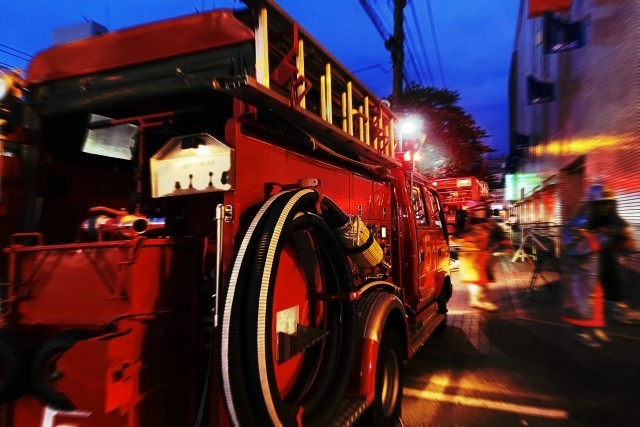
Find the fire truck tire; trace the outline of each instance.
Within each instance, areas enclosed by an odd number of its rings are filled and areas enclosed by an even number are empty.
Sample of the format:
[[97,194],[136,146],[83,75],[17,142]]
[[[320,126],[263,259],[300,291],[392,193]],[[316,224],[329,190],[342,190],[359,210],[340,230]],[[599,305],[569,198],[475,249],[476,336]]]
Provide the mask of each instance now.
[[[355,354],[355,308],[352,302],[339,299],[323,299],[317,297],[326,294],[347,295],[354,290],[351,267],[341,245],[330,226],[319,215],[304,213],[314,209],[317,193],[303,190],[274,203],[274,208],[266,214],[266,218],[255,230],[258,237],[247,249],[247,261],[242,265],[238,282],[246,281],[241,292],[236,291],[229,325],[240,323],[241,327],[232,327],[229,341],[238,342],[235,348],[229,347],[229,356],[236,361],[228,364],[234,371],[228,374],[235,379],[230,388],[240,392],[234,394],[234,404],[240,424],[262,423],[286,425],[328,425],[345,393]],[[284,361],[277,361],[278,329],[278,316],[286,312],[291,303],[295,309],[293,316],[295,324],[326,332],[325,336]],[[290,331],[290,336],[297,337],[297,332]],[[243,312],[232,313],[240,306]]]
[[378,352],[376,370],[375,396],[372,404],[368,410],[364,413],[364,425],[380,427],[378,426],[391,427],[397,425],[400,417],[403,388],[403,366],[402,345],[398,335],[393,329],[386,329],[383,334]]
[[97,335],[97,332],[87,329],[72,329],[60,333],[54,336],[40,347],[35,354],[31,366],[31,384],[36,395],[43,403],[59,410],[72,410],[76,409],[69,399],[62,393],[56,389],[55,382],[58,376],[65,374],[57,371],[56,361],[75,344],[80,341],[91,338]]
[[12,328],[0,329],[0,403],[6,403],[17,399],[23,395],[28,389],[28,382],[26,378],[29,356],[29,348],[25,338]]

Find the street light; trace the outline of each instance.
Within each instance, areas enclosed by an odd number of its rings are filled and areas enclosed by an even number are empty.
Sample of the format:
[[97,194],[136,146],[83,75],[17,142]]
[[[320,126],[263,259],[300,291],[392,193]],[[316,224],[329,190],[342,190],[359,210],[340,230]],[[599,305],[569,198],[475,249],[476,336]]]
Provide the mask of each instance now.
[[410,174],[411,202],[414,203],[413,184],[414,180],[415,162],[421,159],[419,151],[426,139],[426,134],[424,128],[424,121],[422,117],[417,115],[410,115],[399,120],[397,125],[398,133],[397,137],[398,141],[398,155],[401,155],[404,161],[411,164]]
[[411,115],[400,119],[397,126],[398,132],[397,138],[399,142],[398,147],[400,153],[402,153],[402,159],[406,162],[411,162],[411,169],[415,170],[415,162],[421,160],[421,156],[419,152],[426,139],[426,134],[424,128],[424,120],[421,116],[415,115]]
[[424,129],[424,121],[422,117],[417,115],[412,115],[399,119],[396,127],[398,135],[397,134],[398,144],[398,151],[403,152],[405,148],[404,145],[404,140],[417,137],[424,134],[423,127]]

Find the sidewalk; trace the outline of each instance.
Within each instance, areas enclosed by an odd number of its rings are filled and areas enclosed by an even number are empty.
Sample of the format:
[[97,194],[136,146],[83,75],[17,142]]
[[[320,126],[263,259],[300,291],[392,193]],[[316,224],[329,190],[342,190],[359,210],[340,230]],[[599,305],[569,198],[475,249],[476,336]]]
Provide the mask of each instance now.
[[[525,261],[512,262],[507,256],[501,256],[496,266],[496,283],[490,285],[487,292],[491,300],[499,306],[499,311],[494,314],[469,307],[467,289],[457,280],[458,270],[454,269],[452,273],[454,292],[449,307],[448,325],[461,328],[478,351],[485,354],[490,354],[496,349],[482,332],[479,323],[484,315],[495,316],[502,320],[526,323],[548,328],[551,335],[562,333],[564,339],[570,337],[568,325],[560,320],[561,311],[562,283],[558,274],[550,271],[544,271],[538,275],[532,287],[530,285],[534,271],[532,263]],[[607,319],[607,331],[613,339],[619,338],[640,342],[640,326],[620,325]],[[627,293],[633,297],[629,302],[636,308],[640,307],[637,297],[637,288]]]
[[523,426],[550,427],[634,427],[640,425],[640,373],[638,369],[640,358],[640,326],[628,326],[611,323],[606,328],[612,340],[599,348],[587,347],[577,340],[568,325],[560,320],[561,298],[561,282],[557,275],[546,271],[537,279],[535,291],[527,298],[527,291],[533,272],[532,265],[524,261],[512,263],[507,257],[501,258],[496,272],[497,282],[489,287],[489,295],[499,307],[498,312],[492,313],[468,307],[468,290],[458,282],[457,270],[452,273],[454,292],[449,304],[447,326],[442,333],[431,338],[406,365],[402,422],[406,427],[445,426]]

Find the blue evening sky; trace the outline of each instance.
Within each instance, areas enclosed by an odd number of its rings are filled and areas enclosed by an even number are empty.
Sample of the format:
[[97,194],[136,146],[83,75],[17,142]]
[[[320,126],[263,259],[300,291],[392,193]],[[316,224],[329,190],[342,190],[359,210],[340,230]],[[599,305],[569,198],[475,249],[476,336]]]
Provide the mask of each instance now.
[[[517,18],[518,0],[410,0],[405,12],[415,60],[422,78],[421,84],[445,88],[461,93],[461,104],[491,136],[486,142],[501,154],[508,151],[507,77]],[[0,65],[27,68],[26,54],[30,55],[51,46],[53,29],[93,20],[113,30],[162,19],[193,13],[197,10],[225,7],[242,8],[243,4],[233,0],[182,1],[178,0],[88,0],[81,1],[61,0],[25,0],[21,2],[0,1]],[[338,59],[380,97],[387,97],[391,92],[391,69],[389,52],[385,50],[383,41],[357,0],[278,0],[278,4],[294,18]],[[387,29],[391,30],[391,0],[369,0],[382,19]],[[437,60],[427,7],[430,2],[444,78]],[[415,81],[418,77],[408,59],[405,65],[409,78]]]

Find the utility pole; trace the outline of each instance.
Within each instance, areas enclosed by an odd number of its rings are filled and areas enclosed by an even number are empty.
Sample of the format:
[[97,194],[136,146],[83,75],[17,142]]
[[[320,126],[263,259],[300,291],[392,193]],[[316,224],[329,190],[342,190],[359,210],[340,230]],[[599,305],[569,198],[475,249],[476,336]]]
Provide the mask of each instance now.
[[404,18],[404,9],[407,4],[407,0],[394,0],[394,24],[393,35],[389,44],[389,49],[391,53],[393,73],[392,88],[392,104],[396,106],[403,92],[404,68],[404,42],[405,38],[403,26]]

